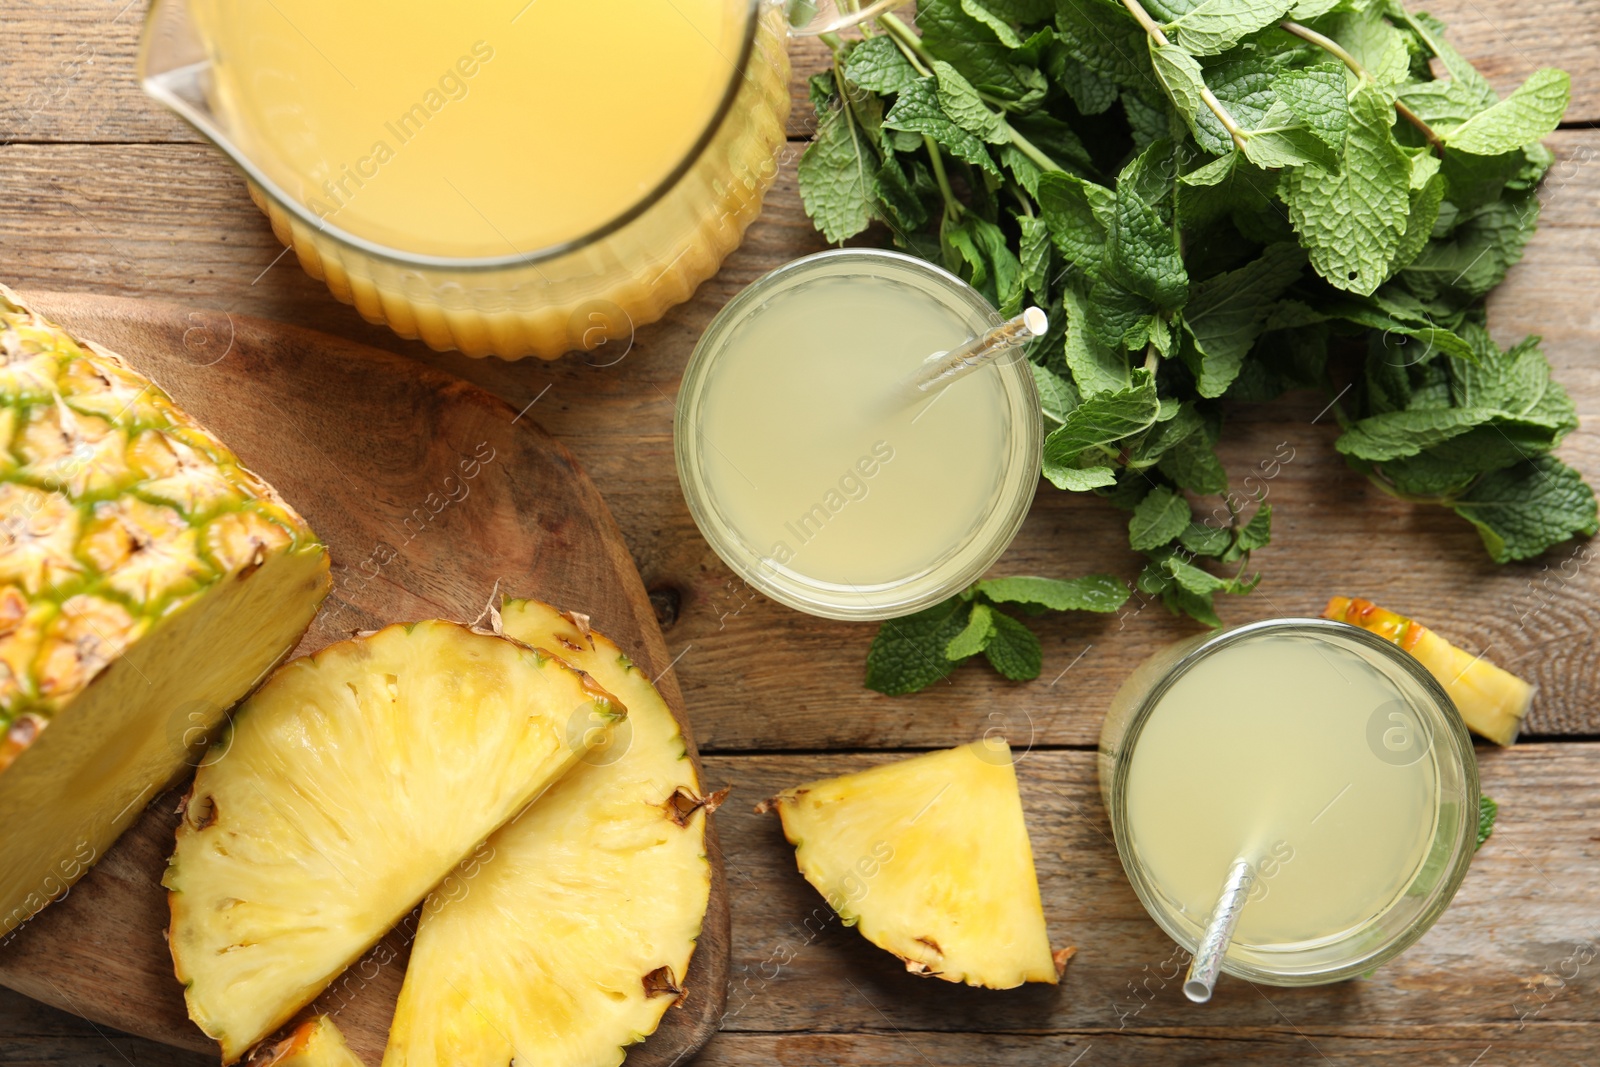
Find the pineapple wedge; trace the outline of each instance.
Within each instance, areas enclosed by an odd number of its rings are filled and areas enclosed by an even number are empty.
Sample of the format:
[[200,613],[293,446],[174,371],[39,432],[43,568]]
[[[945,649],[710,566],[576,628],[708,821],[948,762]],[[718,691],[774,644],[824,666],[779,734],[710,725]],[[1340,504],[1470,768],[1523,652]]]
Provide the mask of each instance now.
[[623,713],[619,702],[560,660],[511,640],[444,621],[395,625],[286,664],[243,707],[200,771],[186,800],[164,884],[170,891],[172,954],[193,1020],[222,1046],[224,1063],[231,1063],[313,998],[412,908],[484,839],[579,761]]
[[624,1047],[655,1031],[668,1007],[677,1001],[708,903],[711,869],[705,854],[705,800],[678,724],[651,682],[615,645],[578,618],[536,601],[510,601],[503,607],[502,626],[508,636],[554,651],[626,701],[630,712],[607,748],[594,748],[581,765],[488,842],[486,857],[475,857],[427,901],[385,1051],[384,1067],[504,1067],[508,1062],[553,1067],[613,1067],[624,1059]]
[[28,309],[12,291],[0,285],[0,604],[0,896],[0,939],[70,887],[200,751],[228,708],[256,686],[295,646],[330,588],[328,554],[297,514],[217,440],[115,354],[79,341]]
[[1052,956],[1010,749],[1003,740],[984,740],[789,789],[756,808],[778,811],[787,839],[795,845],[799,869],[847,925],[856,925],[869,941],[903,959],[909,972],[990,988],[1011,988],[1026,982],[1056,983],[1069,951]]
[[363,1067],[362,1062],[350,1050],[342,1034],[330,1016],[321,1015],[300,1025],[287,1037],[266,1051],[264,1055],[251,1061],[251,1067]]
[[1367,600],[1333,596],[1322,616],[1364,628],[1401,647],[1419,661],[1442,685],[1470,730],[1501,746],[1513,745],[1533,698],[1534,686],[1484,659],[1455,646],[1431,630],[1413,620],[1381,608]]

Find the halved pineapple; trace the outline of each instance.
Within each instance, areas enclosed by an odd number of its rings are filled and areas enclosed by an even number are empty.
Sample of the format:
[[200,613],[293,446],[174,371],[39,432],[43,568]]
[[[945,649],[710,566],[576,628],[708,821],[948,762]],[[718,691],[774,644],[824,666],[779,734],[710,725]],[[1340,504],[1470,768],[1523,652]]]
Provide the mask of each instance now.
[[1364,599],[1332,597],[1324,611],[1324,617],[1362,627],[1401,647],[1419,661],[1442,684],[1468,728],[1497,744],[1505,746],[1513,744],[1535,694],[1533,685],[1493,664],[1458,647],[1416,621],[1384,609]]
[[587,620],[535,601],[509,601],[502,614],[505,634],[558,653],[626,702],[630,712],[607,748],[593,748],[582,764],[490,840],[484,857],[467,863],[426,903],[385,1052],[384,1067],[504,1067],[508,1062],[546,1067],[613,1067],[624,1059],[623,1047],[654,1032],[667,1008],[678,1000],[707,906],[711,869],[704,853],[705,813],[709,809],[677,723],[650,681],[614,644],[588,627]]
[[227,449],[117,355],[76,339],[28,309],[12,291],[0,285],[0,828],[0,938],[68,889],[199,752],[227,709],[258,684],[299,640],[330,588],[328,554],[298,515]]
[[790,789],[759,805],[757,811],[777,810],[788,840],[795,845],[799,869],[847,925],[857,925],[866,939],[903,959],[909,972],[988,988],[1011,988],[1026,982],[1055,983],[1071,949],[1052,956],[1010,749],[1003,740],[983,740],[953,749],[931,753]]
[[363,1067],[362,1063],[349,1048],[341,1032],[330,1016],[321,1015],[300,1025],[287,1037],[251,1060],[250,1067]]
[[186,801],[165,883],[170,890],[172,953],[192,1019],[221,1045],[229,1064],[309,1001],[401,918],[486,837],[576,764],[622,714],[621,703],[560,660],[508,639],[445,621],[397,625],[288,663],[241,707],[230,730],[198,773]]

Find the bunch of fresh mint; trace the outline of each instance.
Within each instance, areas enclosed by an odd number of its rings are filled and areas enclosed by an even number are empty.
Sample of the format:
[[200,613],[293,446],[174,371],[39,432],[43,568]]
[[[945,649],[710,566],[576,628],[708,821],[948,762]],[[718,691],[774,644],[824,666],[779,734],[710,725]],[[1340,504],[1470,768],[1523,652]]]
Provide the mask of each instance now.
[[[882,222],[899,246],[957,271],[1009,316],[1030,300],[1049,310],[1053,329],[1030,353],[1047,426],[1043,475],[1062,490],[1097,493],[1130,512],[1130,545],[1147,556],[1138,589],[1212,625],[1215,594],[1249,592],[1248,554],[1268,541],[1271,514],[1234,491],[1215,453],[1223,400],[1267,401],[1290,388],[1326,388],[1344,431],[1337,448],[1389,492],[1449,507],[1476,525],[1495,560],[1526,559],[1571,536],[1597,532],[1595,494],[1550,452],[1578,421],[1533,338],[1502,352],[1485,331],[1484,298],[1520,257],[1539,214],[1535,190],[1553,157],[1539,142],[1557,126],[1570,94],[1566,73],[1541,69],[1503,101],[1443,37],[1443,25],[1392,0],[920,0],[915,31],[891,14],[866,24],[859,42],[827,36],[835,62],[810,85],[820,124],[799,166],[800,193],[817,228],[835,242]],[[885,628],[875,648],[949,614],[922,652],[947,653],[949,626],[983,628],[972,593]],[[1207,516],[1196,516],[1186,495],[1223,498]]]

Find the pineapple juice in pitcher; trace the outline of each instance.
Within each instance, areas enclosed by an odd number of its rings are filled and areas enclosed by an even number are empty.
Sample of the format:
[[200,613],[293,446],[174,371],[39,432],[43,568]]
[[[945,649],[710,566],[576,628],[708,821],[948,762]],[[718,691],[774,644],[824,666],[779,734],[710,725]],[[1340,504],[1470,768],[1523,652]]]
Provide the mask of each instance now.
[[781,10],[756,0],[470,0],[444,5],[425,0],[186,0],[156,0],[140,59],[146,89],[192,121],[234,156],[279,237],[342,299],[403,335],[474,355],[549,356],[623,336],[688,296],[738,243],[773,176],[789,103]]

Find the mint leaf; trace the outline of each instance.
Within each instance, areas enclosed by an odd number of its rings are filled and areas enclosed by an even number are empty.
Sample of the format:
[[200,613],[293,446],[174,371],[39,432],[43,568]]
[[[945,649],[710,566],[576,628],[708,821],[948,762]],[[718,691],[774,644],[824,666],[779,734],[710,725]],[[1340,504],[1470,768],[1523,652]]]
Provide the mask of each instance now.
[[1278,177],[1258,168],[1239,152],[1231,151],[1227,155],[1180,177],[1176,190],[1178,216],[1185,225],[1201,225],[1237,211],[1248,213],[1270,209],[1281,212],[1271,201],[1277,186]]
[[1085,452],[1102,448],[1146,429],[1155,422],[1160,409],[1153,376],[1142,368],[1132,372],[1130,386],[1125,390],[1088,397],[1068,415],[1064,423],[1046,437],[1043,449],[1043,474],[1053,482],[1064,475],[1064,469],[1081,467],[1079,461]]
[[937,84],[937,99],[944,113],[960,127],[975,136],[991,143],[999,143],[1010,139],[1004,131],[1005,123],[1002,114],[990,110],[973,87],[952,65],[936,59],[932,65]]
[[1392,274],[1411,265],[1427,244],[1437,221],[1445,190],[1445,179],[1436,173],[1420,188],[1412,188],[1406,229],[1387,269]]
[[1480,849],[1492,835],[1499,807],[1496,801],[1487,796],[1480,793],[1479,802],[1479,815],[1475,849]]
[[1367,72],[1373,83],[1379,87],[1395,85],[1405,82],[1409,76],[1410,54],[1403,34],[1383,18],[1383,5],[1375,4],[1362,10],[1337,16],[1332,22],[1328,34],[1349,52]]
[[1011,577],[981,581],[974,587],[977,594],[997,603],[1017,603],[1056,611],[1079,610],[1105,613],[1117,610],[1126,603],[1129,593],[1123,582],[1111,575],[1097,574],[1075,579],[1063,580],[1029,576]]
[[1042,413],[1049,420],[1059,425],[1065,422],[1068,415],[1080,403],[1078,392],[1072,383],[1060,377],[1044,367],[1034,363],[1030,367],[1040,399]]
[[887,621],[882,624],[868,653],[865,683],[868,688],[889,695],[897,695],[922,689],[944,678],[957,665],[944,654],[948,644],[966,627],[970,604],[957,596],[907,617]]
[[967,624],[947,645],[944,651],[946,658],[953,661],[963,660],[982,651],[997,632],[994,621],[995,614],[987,604],[979,602],[973,604]]
[[1153,171],[1159,164],[1164,145],[1158,141],[1125,167],[1119,179],[1105,260],[1112,277],[1125,289],[1151,301],[1165,311],[1182,306],[1188,294],[1188,277],[1177,243],[1177,232],[1138,190],[1136,179],[1143,173]]
[[1213,55],[1227,51],[1244,38],[1272,25],[1281,19],[1296,0],[1205,0],[1168,27],[1168,31],[1176,36],[1179,45],[1194,55]]
[[963,12],[992,31],[1001,44],[1013,49],[1021,48],[1023,43],[1011,26],[1000,16],[976,0],[960,0]]
[[[807,214],[830,243],[838,243],[866,229],[873,216],[873,208],[879,195],[877,176],[878,161],[867,141],[865,133],[851,118],[847,106],[842,103],[823,112],[814,138],[799,162],[797,173],[800,194]],[[833,84],[831,75],[821,75],[813,84],[825,84],[831,93]]]
[[1459,221],[1448,239],[1429,241],[1398,277],[1409,290],[1424,301],[1445,300],[1464,303],[1481,298],[1502,281],[1510,267],[1521,259],[1525,245],[1537,225],[1539,203],[1536,194],[1528,193],[1497,200],[1478,209]]
[[923,78],[903,88],[883,120],[885,128],[923,134],[934,138],[941,146],[960,158],[980,166],[986,171],[998,176],[1000,172],[983,141],[959,125],[941,107],[933,78]]
[[1216,275],[1194,286],[1182,322],[1194,342],[1197,358],[1191,368],[1195,374],[1199,396],[1209,398],[1221,396],[1237,376],[1243,361],[1284,291],[1298,280],[1306,257],[1297,245],[1287,242],[1269,245],[1255,261],[1235,270]]
[[1158,45],[1152,37],[1148,43],[1152,66],[1168,96],[1192,128],[1195,124],[1197,114],[1203,107],[1204,77],[1198,61],[1189,53],[1177,47]]
[[1191,522],[1188,528],[1179,537],[1179,542],[1182,547],[1195,555],[1215,558],[1220,557],[1232,547],[1233,537],[1232,532],[1224,527],[1214,527],[1198,522]]
[[1081,394],[1085,396],[1124,390],[1130,385],[1130,373],[1126,354],[1103,345],[1092,336],[1088,328],[1088,313],[1084,298],[1075,286],[1068,285],[1062,289],[1063,314],[1066,318],[1065,361]]
[[1580,475],[1554,457],[1545,455],[1484,476],[1471,489],[1456,499],[1452,509],[1476,526],[1491,557],[1497,562],[1533,558],[1552,546],[1575,536],[1593,536],[1598,530],[1595,495]]
[[1246,134],[1242,148],[1244,153],[1256,166],[1267,169],[1299,167],[1314,163],[1331,171],[1341,166],[1337,152],[1329,147],[1321,135],[1301,124],[1285,104],[1277,103],[1264,118],[1260,126]]
[[1350,103],[1350,118],[1340,170],[1331,171],[1314,164],[1286,172],[1281,186],[1294,225],[1318,273],[1337,288],[1364,294],[1372,293],[1388,276],[1388,269],[1404,237],[1409,209],[1409,161],[1393,138],[1393,106],[1379,89],[1365,86],[1358,88]]
[[1166,486],[1158,486],[1149,493],[1135,509],[1129,523],[1129,539],[1131,547],[1137,550],[1155,549],[1173,540],[1186,530],[1192,517],[1191,509],[1186,499]]
[[1077,265],[1092,276],[1098,273],[1115,210],[1115,195],[1104,187],[1064,173],[1052,172],[1041,175],[1038,182],[1040,208],[1054,245],[1064,258]]
[[1047,87],[1045,79],[1035,65],[1013,62],[1013,51],[997,38],[992,26],[973,17],[966,9],[968,5],[952,0],[922,0],[917,7],[917,22],[925,45],[929,51],[958,70],[976,89],[998,99],[1017,101],[1040,98]]
[[1379,462],[1411,456],[1449,440],[1493,419],[1497,413],[1491,409],[1467,408],[1426,409],[1383,412],[1353,423],[1336,442],[1336,449],[1344,454],[1367,460]]
[[1152,92],[1153,73],[1139,57],[1147,57],[1147,36],[1121,4],[1111,0],[1063,0],[1057,6],[1056,29],[1063,49],[1071,59],[1098,78],[1141,93]]
[[1336,153],[1342,152],[1349,114],[1346,92],[1346,74],[1344,68],[1335,64],[1320,64],[1315,66],[1282,72],[1273,79],[1272,88],[1275,95],[1303,125]]
[[1030,215],[1013,217],[1020,232],[1020,238],[1018,255],[1027,290],[1041,303],[1049,303],[1051,241],[1047,225],[1041,217]]
[[1575,407],[1565,390],[1551,378],[1549,364],[1540,350],[1538,337],[1530,337],[1503,353],[1484,333],[1479,340],[1477,359],[1453,366],[1451,388],[1453,403],[1466,408],[1481,407],[1498,409],[1511,418],[1548,428],[1554,436],[1546,448],[1551,447],[1579,425]]
[[1547,68],[1536,71],[1510,96],[1474,116],[1444,138],[1450,149],[1474,155],[1491,156],[1509,152],[1538,141],[1555,130],[1570,101],[1570,77],[1566,72]]
[[993,616],[994,633],[984,649],[986,657],[997,672],[1012,681],[1025,681],[1037,678],[1042,667],[1042,651],[1038,639],[1026,625],[997,611]]
[[[1241,60],[1221,63],[1206,73],[1206,81],[1217,98],[1246,131],[1260,126],[1276,101],[1273,91],[1275,76],[1279,73],[1273,65],[1259,61]],[[1216,155],[1226,154],[1235,147],[1230,135],[1209,108],[1201,108],[1195,116],[1194,133],[1196,142],[1206,152]]]
[[1157,468],[1180,487],[1198,494],[1207,495],[1224,492],[1228,486],[1227,475],[1210,442],[1192,438],[1186,447],[1175,449],[1162,456]]
[[1270,542],[1271,530],[1272,509],[1270,504],[1262,503],[1249,521],[1239,531],[1235,549],[1241,553],[1254,551],[1266,546]]
[[919,81],[920,77],[889,36],[879,36],[863,40],[852,48],[844,64],[844,72],[849,81],[862,88],[885,94],[899,93]]

